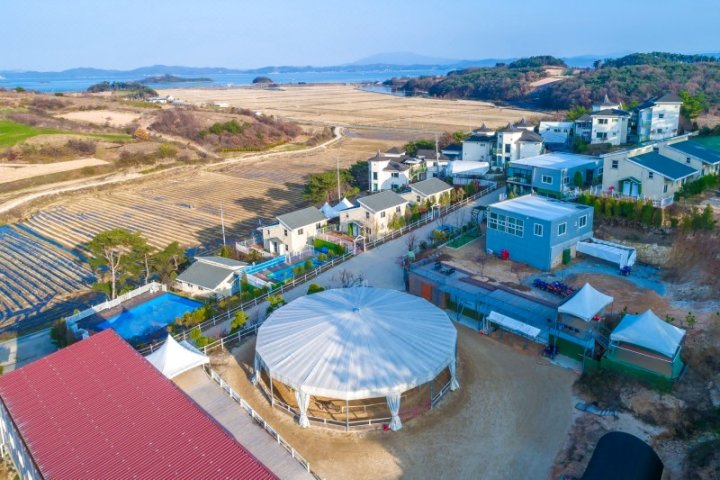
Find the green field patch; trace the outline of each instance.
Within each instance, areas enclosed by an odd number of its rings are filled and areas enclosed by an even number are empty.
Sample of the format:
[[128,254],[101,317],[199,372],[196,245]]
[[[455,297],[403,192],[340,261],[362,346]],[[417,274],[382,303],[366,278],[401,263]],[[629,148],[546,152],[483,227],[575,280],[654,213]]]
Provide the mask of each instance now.
[[0,146],[7,147],[11,146],[35,136],[46,134],[54,134],[67,133],[58,130],[43,128],[39,128],[6,120],[0,120]]
[[447,246],[451,248],[458,249],[473,241],[478,238],[479,238],[479,234],[475,231],[476,232],[467,232],[447,243]]

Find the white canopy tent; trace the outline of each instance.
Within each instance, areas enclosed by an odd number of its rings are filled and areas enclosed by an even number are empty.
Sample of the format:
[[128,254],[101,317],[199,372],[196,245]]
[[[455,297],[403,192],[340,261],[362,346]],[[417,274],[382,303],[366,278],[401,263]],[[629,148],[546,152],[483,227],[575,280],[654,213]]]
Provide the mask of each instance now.
[[666,322],[655,315],[650,309],[643,313],[638,315],[626,314],[610,336],[611,343],[622,342],[632,344],[657,353],[670,358],[675,356],[685,335],[685,331]]
[[193,368],[209,363],[209,358],[186,342],[179,343],[169,334],[166,340],[161,347],[156,350],[145,357],[151,364],[167,377],[171,379]]
[[307,405],[309,395],[351,401],[385,396],[392,416],[390,427],[395,430],[402,427],[399,416],[400,394],[434,380],[444,369],[449,368],[451,377],[450,390],[459,388],[455,373],[457,333],[446,313],[422,298],[393,290],[362,287],[326,291],[297,299],[272,314],[259,329],[256,346],[256,369],[263,368],[271,378],[281,382],[295,390],[301,412],[299,424],[308,426]]
[[487,318],[487,320],[503,327],[508,330],[512,331],[531,338],[537,338],[542,331],[538,328],[533,326],[499,313],[495,311],[491,311]]
[[594,315],[613,302],[614,298],[597,290],[587,282],[585,285],[563,304],[558,307],[558,312],[574,316],[586,321],[591,321]]
[[577,243],[576,248],[578,252],[604,260],[609,262],[618,264],[620,268],[627,267],[631,267],[635,264],[637,257],[636,249],[617,243],[592,238]]
[[327,201],[320,209],[321,213],[329,220],[339,217],[340,212],[355,207],[346,197],[341,200],[335,206],[331,206]]

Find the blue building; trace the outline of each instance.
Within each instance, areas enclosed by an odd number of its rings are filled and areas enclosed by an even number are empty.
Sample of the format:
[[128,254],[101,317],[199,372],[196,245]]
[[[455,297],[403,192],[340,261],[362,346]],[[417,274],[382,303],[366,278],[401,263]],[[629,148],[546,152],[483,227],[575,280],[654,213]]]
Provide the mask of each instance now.
[[[534,192],[538,194],[555,198],[575,197],[580,190],[602,183],[602,173],[603,161],[600,157],[559,152],[554,152],[512,161],[509,163],[507,180],[508,190],[516,195],[522,195]],[[576,185],[576,176],[579,171],[581,183]]]
[[593,207],[556,200],[534,195],[526,195],[492,204],[488,207],[486,248],[496,254],[507,249],[511,260],[525,263],[542,270],[549,270],[561,263],[563,259],[563,252],[567,250],[570,256],[574,258],[577,242],[592,237]]

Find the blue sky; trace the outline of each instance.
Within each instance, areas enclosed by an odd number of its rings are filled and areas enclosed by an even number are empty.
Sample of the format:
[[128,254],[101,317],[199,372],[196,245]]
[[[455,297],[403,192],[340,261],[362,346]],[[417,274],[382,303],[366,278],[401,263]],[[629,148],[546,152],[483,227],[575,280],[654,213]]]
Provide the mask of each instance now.
[[511,2],[476,0],[381,0],[330,1],[308,0],[203,0],[73,0],[65,2],[50,0],[3,0],[0,9],[0,69],[58,70],[75,67],[90,67],[126,69],[155,64],[244,68],[271,65],[332,65],[346,63],[377,53],[403,51],[441,58],[473,59],[551,54],[562,56],[657,50],[689,53],[720,51],[720,2],[716,0],[604,0],[597,2],[574,0],[515,1]]

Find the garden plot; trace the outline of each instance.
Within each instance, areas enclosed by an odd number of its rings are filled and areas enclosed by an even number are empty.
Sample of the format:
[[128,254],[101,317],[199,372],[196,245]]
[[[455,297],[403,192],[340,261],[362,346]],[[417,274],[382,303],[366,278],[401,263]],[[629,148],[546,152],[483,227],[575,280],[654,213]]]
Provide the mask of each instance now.
[[43,312],[56,305],[64,296],[73,295],[87,288],[93,277],[90,270],[69,254],[52,245],[9,227],[0,227],[0,328],[16,322],[21,322],[32,316]]

